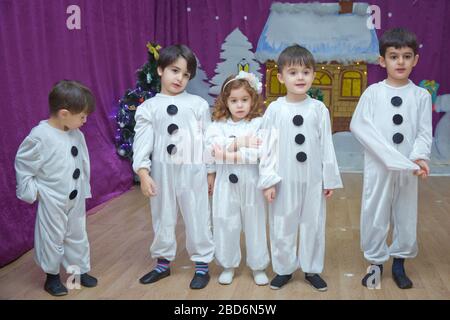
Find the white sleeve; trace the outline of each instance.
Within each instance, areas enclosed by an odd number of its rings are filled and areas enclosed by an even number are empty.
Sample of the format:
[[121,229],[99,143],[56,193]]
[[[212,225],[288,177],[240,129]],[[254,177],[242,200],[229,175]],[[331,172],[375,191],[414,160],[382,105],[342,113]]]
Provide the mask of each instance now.
[[323,189],[331,189],[342,188],[343,186],[340,175],[334,147],[332,137],[329,112],[328,109],[324,106],[322,114],[322,118],[320,138],[320,144],[322,155],[322,169]]
[[136,125],[135,126],[135,133],[133,145],[133,170],[137,173],[139,169],[144,168],[151,172],[151,162],[150,157],[153,151],[154,139],[155,134],[151,117],[151,113],[149,109],[150,106],[144,102],[144,104],[141,104],[137,109],[135,116]]
[[218,145],[223,145],[224,138],[223,134],[216,122],[212,122],[208,127],[205,134],[205,139],[204,143],[205,147],[205,152],[207,171],[208,173],[212,173],[216,172],[215,164],[215,160],[212,154],[213,149],[213,145],[217,144]]
[[214,125],[211,121],[211,115],[210,108],[208,104],[204,99],[203,101],[202,111],[201,115],[202,127],[202,131],[204,139],[203,147],[203,151],[206,158],[205,161],[207,171],[208,175],[210,173],[215,173],[216,171],[214,160],[211,155],[212,149],[212,143],[209,147],[208,145],[208,141],[207,132],[210,127]]
[[266,189],[275,185],[281,181],[281,177],[278,175],[279,155],[279,130],[273,126],[273,119],[270,113],[270,108],[268,108],[263,118],[263,123],[261,127],[261,136],[263,141],[262,144],[260,156],[259,172],[258,189]]
[[83,169],[83,173],[82,177],[84,186],[85,194],[85,198],[92,198],[90,182],[90,161],[89,154],[85,138],[83,133],[80,132],[82,139],[82,157]]
[[388,170],[418,170],[419,166],[403,155],[392,146],[386,140],[373,124],[373,114],[370,93],[367,89],[361,97],[352,118],[350,125],[350,130],[353,134],[363,146],[364,148],[385,165]]
[[38,188],[36,180],[36,175],[43,164],[42,147],[42,142],[27,136],[18,149],[15,160],[16,182],[16,194],[19,199],[31,204],[37,199]]
[[[258,164],[258,160],[261,158],[262,146],[260,145],[260,146],[255,148],[241,147],[239,150],[241,157],[243,163],[248,164]],[[252,127],[252,134],[257,137],[263,140],[261,126],[262,128],[262,118],[257,118],[252,120],[254,122]]]
[[426,96],[423,97],[420,106],[418,117],[419,121],[418,126],[418,131],[413,147],[412,151],[409,156],[409,159],[413,161],[421,159],[424,160],[430,160],[431,147],[432,141],[432,108],[431,95],[427,92]]

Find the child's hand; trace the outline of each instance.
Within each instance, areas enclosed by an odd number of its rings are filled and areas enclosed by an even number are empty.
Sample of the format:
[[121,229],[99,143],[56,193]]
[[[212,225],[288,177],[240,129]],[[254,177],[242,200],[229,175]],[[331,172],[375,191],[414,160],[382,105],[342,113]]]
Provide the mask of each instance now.
[[331,189],[324,189],[324,194],[326,198],[330,198],[333,194],[335,192]]
[[218,145],[213,145],[213,149],[212,154],[215,159],[220,161],[224,161],[225,159],[225,153],[223,149]]
[[216,174],[214,173],[208,173],[207,177],[208,189],[208,195],[211,196],[213,195],[214,189],[214,185]]
[[269,203],[272,203],[276,196],[276,191],[275,186],[271,186],[273,187],[268,188],[263,191],[264,196]]
[[145,175],[140,175],[140,180],[141,192],[145,195],[143,196],[151,197],[157,195],[157,188],[156,184],[152,178],[147,174],[146,175],[144,174]]
[[252,135],[248,135],[250,136],[244,136],[236,138],[237,147],[238,149],[242,147],[253,148],[257,148],[262,144],[262,140],[256,136]]
[[430,170],[428,165],[426,161],[421,159],[419,159],[414,161],[420,168],[420,170],[418,170],[414,171],[414,175],[419,176],[424,179],[425,178],[428,176],[429,176]]

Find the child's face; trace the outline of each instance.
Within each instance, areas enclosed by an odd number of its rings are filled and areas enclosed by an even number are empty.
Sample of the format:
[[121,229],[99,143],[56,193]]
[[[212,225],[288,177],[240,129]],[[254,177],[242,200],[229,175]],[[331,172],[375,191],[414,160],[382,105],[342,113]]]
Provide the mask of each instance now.
[[79,128],[85,124],[87,120],[87,116],[88,116],[85,112],[77,113],[79,114],[74,114],[69,111],[65,109],[63,109],[59,111],[59,116],[62,121],[63,126],[69,130],[71,130]]
[[183,57],[179,57],[175,62],[168,66],[164,68],[164,70],[158,67],[157,71],[161,79],[161,93],[172,96],[177,95],[183,92],[190,78],[190,74],[187,68],[187,61]]
[[237,89],[232,89],[228,98],[227,99],[227,106],[230,112],[233,121],[238,121],[243,119],[249,114],[252,104],[252,100],[251,96],[244,87],[241,87]]
[[311,87],[315,77],[315,73],[312,68],[302,65],[292,65],[283,67],[282,72],[277,74],[278,79],[280,83],[285,84],[288,94],[296,96],[305,96],[307,92]]
[[395,81],[400,81],[408,79],[413,67],[415,67],[418,61],[418,55],[414,55],[413,49],[408,47],[404,47],[397,49],[394,47],[388,47],[384,57],[380,57],[380,65],[387,69],[388,78]]

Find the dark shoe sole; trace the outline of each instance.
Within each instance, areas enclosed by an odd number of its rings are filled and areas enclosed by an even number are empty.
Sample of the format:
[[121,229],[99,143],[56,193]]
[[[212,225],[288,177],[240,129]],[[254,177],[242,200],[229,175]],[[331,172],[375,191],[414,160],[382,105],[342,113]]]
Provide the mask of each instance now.
[[316,290],[317,291],[322,292],[326,292],[328,289],[328,287],[321,288],[317,288],[310,283],[310,282],[305,279],[304,281],[312,288]]
[[[149,281],[147,281],[142,278],[145,278],[148,274],[145,275],[139,279],[139,281],[140,283],[146,285],[144,284],[149,284],[154,283],[167,277],[170,276],[170,269],[167,269],[169,270],[159,274],[158,277],[155,277]],[[152,270],[150,273],[153,272]]]

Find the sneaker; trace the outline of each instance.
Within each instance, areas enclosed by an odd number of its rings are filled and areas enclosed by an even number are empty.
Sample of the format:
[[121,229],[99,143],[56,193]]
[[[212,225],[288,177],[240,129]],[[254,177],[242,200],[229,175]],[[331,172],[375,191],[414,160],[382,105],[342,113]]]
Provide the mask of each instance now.
[[322,292],[327,291],[327,285],[325,281],[321,278],[319,274],[305,274],[305,281],[317,290]]
[[55,275],[49,274],[47,274],[47,278],[44,287],[45,291],[52,295],[53,296],[63,296],[68,294],[68,291],[66,287],[61,282],[59,274]]
[[254,270],[253,273],[254,280],[257,285],[260,286],[264,286],[268,284],[269,282],[268,278],[264,270]]
[[232,283],[234,275],[234,268],[225,268],[218,278],[218,282],[223,285],[228,285]]
[[280,289],[292,278],[292,274],[288,274],[290,275],[276,275],[272,280],[270,284],[270,288],[276,290]]
[[81,274],[80,278],[80,282],[82,286],[87,287],[93,287],[97,286],[97,282],[98,282],[96,278],[92,276],[87,273],[83,273],[85,274]]

